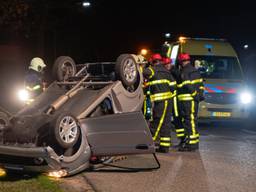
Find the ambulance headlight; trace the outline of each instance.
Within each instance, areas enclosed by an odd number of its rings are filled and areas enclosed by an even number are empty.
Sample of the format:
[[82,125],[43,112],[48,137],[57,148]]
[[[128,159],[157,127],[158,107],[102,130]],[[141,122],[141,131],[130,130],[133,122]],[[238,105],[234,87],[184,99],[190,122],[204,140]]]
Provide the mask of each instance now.
[[240,94],[240,100],[242,104],[250,104],[252,102],[253,98],[252,94],[249,92],[244,92]]

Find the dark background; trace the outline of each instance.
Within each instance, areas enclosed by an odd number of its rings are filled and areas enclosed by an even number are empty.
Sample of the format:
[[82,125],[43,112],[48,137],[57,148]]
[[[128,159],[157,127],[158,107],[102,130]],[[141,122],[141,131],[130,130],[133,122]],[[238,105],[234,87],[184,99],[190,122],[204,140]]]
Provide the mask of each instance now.
[[[0,79],[1,96],[0,105],[8,105],[14,101],[15,92],[22,84],[23,77],[31,58],[38,56],[43,58],[48,65],[47,75],[50,80],[51,66],[57,56],[64,55],[68,55],[72,57],[79,63],[87,61],[107,61],[114,60],[120,53],[136,53],[142,48],[154,49],[160,47],[165,40],[164,34],[168,32],[171,33],[170,41],[175,40],[180,36],[216,38],[225,38],[234,46],[238,53],[242,64],[245,69],[247,78],[252,86],[254,86],[256,68],[254,63],[255,59],[256,41],[255,37],[256,31],[256,12],[252,1],[184,1],[177,1],[165,0],[151,1],[139,0],[135,1],[121,0],[117,1],[111,0],[90,0],[91,6],[87,8],[82,6],[82,1],[70,0],[7,0],[0,3]],[[246,44],[250,45],[248,49],[242,48]]]

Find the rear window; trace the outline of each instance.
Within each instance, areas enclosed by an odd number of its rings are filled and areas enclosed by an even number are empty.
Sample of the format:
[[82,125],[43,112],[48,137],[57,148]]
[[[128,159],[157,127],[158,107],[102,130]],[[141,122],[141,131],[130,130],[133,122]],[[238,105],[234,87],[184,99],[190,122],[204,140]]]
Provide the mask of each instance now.
[[192,63],[193,63],[196,68],[198,68],[203,78],[216,79],[242,79],[242,72],[237,58],[235,57],[230,57],[210,56],[191,56]]

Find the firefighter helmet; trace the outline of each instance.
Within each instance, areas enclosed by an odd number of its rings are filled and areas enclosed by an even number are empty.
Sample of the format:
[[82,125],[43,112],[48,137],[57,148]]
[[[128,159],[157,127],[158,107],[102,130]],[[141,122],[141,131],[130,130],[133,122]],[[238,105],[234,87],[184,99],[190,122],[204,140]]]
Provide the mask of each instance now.
[[30,64],[29,69],[31,69],[38,72],[42,72],[42,71],[46,66],[46,65],[42,59],[38,57],[36,57],[32,59]]
[[162,56],[160,54],[156,53],[157,54],[153,54],[150,59],[151,61],[162,60]]
[[178,58],[179,62],[186,61],[190,61],[190,55],[186,53],[183,53],[179,54]]
[[162,61],[164,65],[170,64],[171,63],[171,59],[169,58],[163,58]]

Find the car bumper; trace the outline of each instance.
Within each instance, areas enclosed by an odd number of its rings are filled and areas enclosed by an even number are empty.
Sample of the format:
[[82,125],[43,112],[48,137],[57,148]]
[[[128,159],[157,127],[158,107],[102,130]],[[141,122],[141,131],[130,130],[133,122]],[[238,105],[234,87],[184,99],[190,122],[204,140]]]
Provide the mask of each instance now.
[[238,104],[226,105],[210,104],[205,102],[201,102],[199,108],[199,114],[198,112],[199,119],[203,120],[222,121],[229,121],[233,120],[234,121],[238,120],[239,121],[244,120],[249,118],[250,114],[250,108],[244,105]]
[[0,167],[10,170],[23,171],[47,172],[59,170],[61,169],[61,161],[58,156],[51,147],[36,147],[32,148],[24,147],[4,146],[0,146]]

